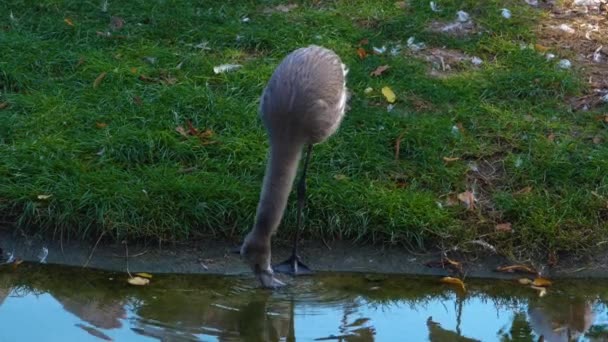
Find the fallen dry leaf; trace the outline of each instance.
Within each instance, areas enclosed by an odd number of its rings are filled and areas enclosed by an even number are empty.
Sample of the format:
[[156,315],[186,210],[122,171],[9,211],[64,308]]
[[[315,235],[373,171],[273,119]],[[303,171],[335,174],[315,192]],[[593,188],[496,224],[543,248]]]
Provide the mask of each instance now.
[[397,161],[399,158],[400,151],[400,147],[401,141],[405,133],[405,131],[398,136],[395,142],[395,160]]
[[366,38],[362,39],[359,43],[359,45],[365,45],[369,44],[369,40]]
[[197,136],[199,132],[198,129],[195,128],[190,120],[187,120],[188,130],[188,132],[190,135]]
[[593,137],[592,142],[597,145],[597,144],[601,144],[603,139],[602,138],[601,136],[597,135]]
[[334,174],[334,179],[339,180],[339,181],[342,180],[348,179],[348,177],[346,175],[342,174],[336,174],[335,176]]
[[150,281],[149,279],[142,277],[136,276],[134,277],[128,278],[128,283],[132,285],[141,286],[148,285]]
[[545,52],[549,50],[549,48],[539,44],[535,44],[534,47],[537,52]]
[[475,208],[475,201],[476,201],[473,193],[468,190],[464,192],[457,195],[458,199],[465,204],[468,210],[474,210]]
[[113,30],[119,30],[123,27],[125,22],[123,18],[115,16],[112,16],[110,19],[110,28]]
[[550,133],[547,137],[547,138],[550,142],[554,142],[555,138],[555,134],[554,133]]
[[457,161],[461,159],[458,157],[443,157],[443,160],[448,163],[451,162]]
[[139,96],[134,96],[133,99],[133,101],[136,105],[141,106],[143,103],[143,101],[141,97]]
[[139,272],[141,273],[137,273],[134,275],[141,277],[151,279],[153,277],[152,274],[144,272]]
[[22,263],[23,263],[23,260],[21,258],[17,258],[10,264],[12,265],[12,269],[15,270],[16,270],[17,267]]
[[510,273],[519,272],[535,274],[539,273],[530,267],[523,265],[510,265],[508,266],[502,266],[497,268],[496,271],[501,272],[505,272]]
[[395,183],[398,188],[404,188],[408,186],[408,185],[407,181],[403,178],[399,178],[395,180]]
[[524,285],[529,285],[533,283],[533,281],[531,279],[527,278],[521,278],[517,281],[521,284]]
[[459,278],[451,277],[447,276],[440,279],[441,282],[444,283],[456,285],[462,288],[463,291],[466,291],[465,285],[462,280],[458,279]]
[[64,21],[68,26],[74,27],[74,24],[71,19],[67,18],[65,18]]
[[0,110],[2,110],[8,107],[8,102],[0,102]]
[[445,260],[446,261],[452,266],[462,271],[462,267],[461,263],[456,261],[452,260],[451,259],[446,257]]
[[383,74],[386,70],[390,69],[390,66],[388,65],[384,65],[377,67],[377,68],[369,74],[372,76],[379,76]]
[[101,122],[97,122],[96,125],[96,127],[102,129],[102,128],[106,128],[107,127],[107,123]]
[[107,74],[106,72],[102,72],[94,81],[93,84],[93,88],[97,88],[106,76]]
[[407,7],[407,2],[405,1],[397,1],[396,3],[395,1],[395,6],[400,9],[406,9]]
[[498,224],[495,226],[495,230],[498,232],[513,232],[511,223],[507,223],[509,222],[505,223]]
[[42,200],[46,200],[50,198],[51,197],[53,196],[50,194],[47,195],[39,195],[38,194],[37,199]]
[[459,201],[458,200],[457,195],[451,194],[449,194],[446,199],[446,203],[445,201],[446,206],[453,206],[458,205]]
[[188,138],[188,134],[185,129],[181,126],[177,126],[175,129],[179,134],[187,138]]
[[465,130],[463,124],[461,122],[457,122],[459,123],[456,123],[456,127],[458,128],[460,133],[463,134],[465,133]]
[[176,83],[178,79],[170,75],[165,75],[167,76],[163,76],[160,78],[161,82],[162,83],[166,85],[172,85]]
[[532,191],[532,187],[531,186],[527,186],[515,192],[514,195],[520,195],[530,193]]
[[552,282],[549,280],[545,278],[540,277],[536,277],[532,283],[533,286],[540,287],[547,287],[552,285]]
[[545,287],[543,287],[531,286],[531,288],[538,291],[539,293],[539,297],[544,297],[547,293],[547,291]]
[[132,67],[131,66],[130,71],[132,74],[136,74],[138,70],[138,68],[136,67]]
[[286,13],[298,7],[298,5],[296,4],[288,4],[286,5],[283,4],[276,6],[274,9],[281,12]]
[[157,78],[155,78],[144,75],[141,75],[137,78],[139,78],[139,80],[150,83],[156,83],[160,80]]
[[441,260],[437,261],[431,261],[424,264],[428,267],[438,267],[442,268],[449,267],[453,269],[461,274],[463,273],[463,268],[462,263],[449,259],[451,258],[443,257]]
[[385,97],[388,102],[390,103],[394,103],[396,100],[396,96],[392,89],[387,86],[386,86],[381,89],[382,93]]
[[367,54],[367,53],[364,48],[359,47],[358,49],[357,47],[357,53],[360,59],[362,59],[366,58]]

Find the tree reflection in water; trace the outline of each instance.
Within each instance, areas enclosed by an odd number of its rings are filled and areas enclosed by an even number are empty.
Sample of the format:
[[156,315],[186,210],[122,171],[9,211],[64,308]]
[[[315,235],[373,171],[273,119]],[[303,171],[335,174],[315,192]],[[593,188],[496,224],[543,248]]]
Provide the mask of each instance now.
[[[134,287],[127,285],[123,274],[94,272],[47,266],[24,265],[14,272],[0,272],[0,321],[14,324],[3,324],[0,340],[12,329],[12,336],[29,336],[20,323],[31,318],[19,316],[26,312],[35,318],[37,308],[17,311],[15,303],[32,296],[50,295],[64,312],[41,318],[52,321],[57,330],[76,329],[102,340],[111,340],[119,336],[134,340],[144,337],[165,341],[181,340],[266,341],[326,340],[355,342],[393,340],[462,341],[552,341],[606,341],[606,326],[600,324],[608,320],[608,313],[601,296],[603,285],[565,286],[540,299],[534,291],[505,282],[469,282],[467,295],[456,295],[451,287],[438,284],[435,279],[394,277],[367,277],[355,275],[319,275],[314,278],[301,278],[288,289],[274,292],[258,289],[252,278],[184,276],[155,276],[148,287]],[[65,313],[73,314],[81,321],[76,321]]]

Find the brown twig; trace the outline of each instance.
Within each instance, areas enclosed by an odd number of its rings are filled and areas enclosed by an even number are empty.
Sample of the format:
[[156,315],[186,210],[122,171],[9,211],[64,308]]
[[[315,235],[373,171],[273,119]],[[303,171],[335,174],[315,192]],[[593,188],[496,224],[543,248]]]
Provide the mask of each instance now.
[[[87,260],[83,266],[81,267],[85,268],[87,267],[91,259],[98,244],[105,234],[105,231],[103,231],[101,235],[100,235],[93,248]],[[63,253],[63,249],[62,247],[62,251]]]
[[395,161],[398,161],[400,152],[400,147],[401,141],[403,137],[406,132],[404,130],[397,138],[395,142]]
[[130,278],[134,278],[133,277],[129,270],[129,264],[128,245],[126,241],[127,240],[123,240],[123,242],[122,242],[125,246],[125,250],[126,266],[126,270]]

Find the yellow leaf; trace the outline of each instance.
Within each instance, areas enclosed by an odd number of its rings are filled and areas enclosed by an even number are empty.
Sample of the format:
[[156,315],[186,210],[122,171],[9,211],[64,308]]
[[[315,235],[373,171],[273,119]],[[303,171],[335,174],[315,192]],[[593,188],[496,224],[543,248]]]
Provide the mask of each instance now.
[[93,83],[93,88],[97,88],[99,85],[103,80],[106,76],[107,74],[106,72],[102,72],[95,80]]
[[552,282],[549,280],[545,278],[540,277],[536,277],[532,283],[533,286],[540,287],[546,287],[551,286]]
[[140,286],[148,285],[150,281],[149,279],[137,276],[136,277],[132,277],[127,280],[129,284],[133,285]]
[[392,89],[386,86],[381,89],[382,93],[385,97],[389,103],[394,103],[396,100],[396,96]]
[[440,279],[441,282],[444,283],[450,284],[457,285],[461,287],[463,291],[466,291],[465,285],[462,280],[461,280],[457,278],[447,276]]
[[40,200],[45,200],[49,199],[52,195],[39,195],[36,197]]
[[141,277],[151,279],[153,277],[152,274],[151,274],[144,272],[140,272],[142,273],[137,273],[134,275]]
[[65,18],[64,21],[68,26],[72,26],[73,27],[74,25],[71,19],[67,18]]
[[96,127],[101,129],[107,127],[107,123],[101,122],[97,122],[96,125]]
[[131,66],[130,71],[132,74],[136,74],[138,70],[138,68],[136,67],[132,67]]
[[525,285],[529,285],[533,283],[533,281],[527,278],[521,278],[518,280],[520,284]]

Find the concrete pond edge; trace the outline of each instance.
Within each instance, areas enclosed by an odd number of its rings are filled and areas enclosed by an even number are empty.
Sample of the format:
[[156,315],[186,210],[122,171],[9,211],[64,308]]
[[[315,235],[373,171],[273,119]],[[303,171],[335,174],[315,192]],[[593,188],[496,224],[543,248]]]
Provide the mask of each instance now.
[[[159,246],[159,243],[95,243],[79,241],[60,242],[37,236],[29,236],[0,228],[0,247],[3,251],[4,260],[9,254],[26,262],[39,263],[44,256],[44,263],[127,273],[127,259],[129,272],[146,272],[160,274],[200,274],[234,276],[252,276],[251,272],[233,251],[239,245],[226,241],[201,241],[168,244]],[[403,248],[377,246],[347,242],[335,242],[327,244],[313,241],[302,241],[301,252],[304,261],[316,272],[368,273],[373,274],[393,274],[413,276],[452,276],[456,274],[444,268],[426,266],[430,262],[440,261],[440,253],[415,254],[407,251]],[[598,255],[582,258],[567,257],[560,259],[558,266],[551,268],[543,268],[542,276],[557,279],[579,279],[583,278],[608,279],[608,253],[603,252]],[[485,254],[472,260],[466,260],[463,264],[464,276],[468,278],[499,279],[514,279],[534,276],[529,274],[497,272],[499,266],[513,265],[518,263],[498,255]],[[273,247],[273,262],[279,261],[289,255],[289,246],[276,243]]]

